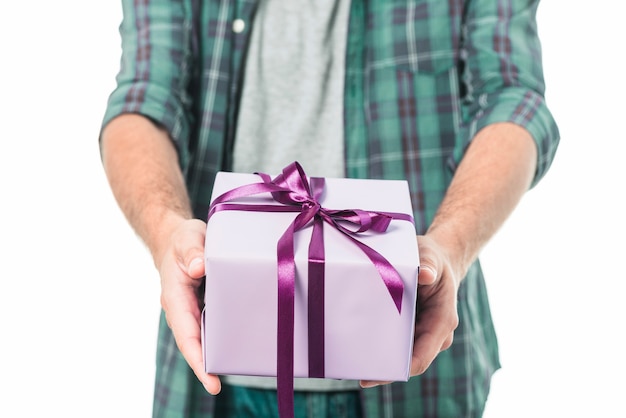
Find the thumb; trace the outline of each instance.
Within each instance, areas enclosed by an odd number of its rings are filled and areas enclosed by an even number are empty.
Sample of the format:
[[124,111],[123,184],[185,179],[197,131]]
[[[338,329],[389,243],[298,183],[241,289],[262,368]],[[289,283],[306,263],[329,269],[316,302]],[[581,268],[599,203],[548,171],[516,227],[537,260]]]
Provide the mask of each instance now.
[[419,266],[418,279],[418,285],[431,285],[436,282],[437,278],[437,272],[435,268],[427,264],[423,264]]
[[204,245],[206,224],[200,220],[195,219],[184,222],[186,223],[178,230],[178,238],[175,244],[177,251],[181,269],[187,273],[192,278],[197,279],[205,276],[204,251]]
[[196,256],[191,259],[191,260],[187,265],[187,273],[190,277],[195,278],[200,278],[205,275],[205,268],[204,261],[202,257]]

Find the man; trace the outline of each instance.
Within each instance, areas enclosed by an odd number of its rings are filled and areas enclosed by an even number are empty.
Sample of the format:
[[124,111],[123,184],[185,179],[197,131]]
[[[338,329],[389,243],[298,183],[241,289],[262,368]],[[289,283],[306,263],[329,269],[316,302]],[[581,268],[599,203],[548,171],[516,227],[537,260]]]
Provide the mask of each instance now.
[[545,102],[540,46],[535,25],[536,0],[365,0],[341,1],[219,0],[200,2],[193,0],[123,1],[123,63],[104,118],[101,139],[103,163],[113,191],[131,225],[149,248],[161,277],[163,313],[159,334],[153,417],[276,417],[274,382],[250,377],[216,377],[203,372],[199,324],[201,308],[198,297],[204,274],[203,253],[205,222],[214,175],[219,170],[275,172],[293,160],[299,160],[311,175],[407,179],[411,190],[420,256],[418,315],[409,383],[304,381],[296,383],[296,412],[298,416],[437,417],[481,417],[485,406],[492,374],[499,368],[497,346],[484,283],[477,256],[529,188],[536,184],[549,168],[558,144],[558,130]]

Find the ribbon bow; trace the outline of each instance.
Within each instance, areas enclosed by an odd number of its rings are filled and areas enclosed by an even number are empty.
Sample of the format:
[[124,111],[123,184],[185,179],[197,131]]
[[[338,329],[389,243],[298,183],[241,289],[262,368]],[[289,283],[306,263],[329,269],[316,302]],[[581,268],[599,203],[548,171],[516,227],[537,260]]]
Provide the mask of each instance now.
[[[299,162],[294,162],[283,169],[282,173],[272,179],[265,173],[255,173],[261,177],[262,182],[241,186],[226,192],[214,199],[209,210],[208,219],[217,212],[227,210],[274,212],[299,212],[277,243],[278,267],[277,375],[278,404],[280,416],[286,418],[294,417],[293,402],[294,314],[295,279],[296,275],[294,248],[294,237],[296,232],[312,224],[313,228],[308,255],[308,283],[309,377],[324,377],[324,271],[325,261],[323,231],[324,222],[339,231],[358,247],[372,262],[384,283],[399,313],[401,309],[404,285],[398,272],[382,255],[353,236],[369,230],[381,233],[385,232],[393,218],[413,222],[411,215],[401,213],[369,211],[358,209],[333,210],[322,207],[320,203],[325,185],[324,178],[312,177],[309,182]],[[239,198],[269,192],[280,205],[227,203]]]

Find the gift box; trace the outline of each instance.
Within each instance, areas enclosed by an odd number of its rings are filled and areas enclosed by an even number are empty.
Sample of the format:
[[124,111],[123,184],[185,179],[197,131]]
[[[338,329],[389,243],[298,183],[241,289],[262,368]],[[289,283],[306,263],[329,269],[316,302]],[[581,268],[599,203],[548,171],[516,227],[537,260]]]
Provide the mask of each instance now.
[[[316,191],[308,192],[308,179],[297,163],[290,172],[273,178],[266,175],[219,172],[215,181],[206,233],[205,254],[206,275],[202,333],[205,368],[208,373],[226,375],[276,376],[282,362],[287,363],[288,377],[321,377],[337,379],[408,381],[414,333],[419,259],[407,181],[325,178]],[[285,242],[293,246],[293,271],[289,273],[280,242]],[[379,222],[378,217],[388,217],[386,229],[382,232],[370,228]],[[293,283],[292,296],[283,286],[290,273]],[[309,246],[317,239],[317,255],[312,255]],[[385,277],[391,265],[398,277]],[[314,233],[316,219],[322,227]],[[292,184],[299,174],[301,184]],[[285,199],[295,199],[295,203],[285,203]],[[324,248],[320,261],[319,246]]]

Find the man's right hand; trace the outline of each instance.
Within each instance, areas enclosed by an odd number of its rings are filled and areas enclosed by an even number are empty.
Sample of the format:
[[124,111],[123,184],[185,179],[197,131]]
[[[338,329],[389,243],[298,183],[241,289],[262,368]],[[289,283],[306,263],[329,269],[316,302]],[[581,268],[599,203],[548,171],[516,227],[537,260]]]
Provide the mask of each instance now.
[[214,395],[220,392],[221,386],[219,378],[214,375],[207,374],[204,370],[200,331],[201,312],[202,310],[200,290],[205,273],[204,260],[204,244],[206,224],[198,219],[181,220],[173,230],[169,240],[169,244],[161,255],[157,265],[161,280],[161,304],[165,312],[167,322],[173,333],[176,342],[183,356],[207,391]]
[[208,392],[215,395],[220,391],[220,382],[218,378],[204,372],[200,332],[201,308],[199,290],[205,274],[203,253],[206,223],[193,218],[190,202],[175,145],[165,129],[144,116],[128,113],[114,118],[103,130],[101,138],[101,152],[103,163],[111,188],[120,207],[135,231],[149,248],[161,278],[161,303],[177,344],[184,357]]

